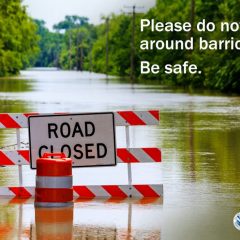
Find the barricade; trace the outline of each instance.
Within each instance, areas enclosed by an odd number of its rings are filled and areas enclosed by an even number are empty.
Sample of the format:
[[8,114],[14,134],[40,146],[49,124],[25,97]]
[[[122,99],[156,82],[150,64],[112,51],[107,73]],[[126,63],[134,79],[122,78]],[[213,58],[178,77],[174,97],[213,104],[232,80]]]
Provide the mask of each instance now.
[[[115,124],[116,127],[121,126],[125,126],[126,138],[126,148],[121,148],[117,149],[117,163],[124,163],[128,165],[128,185],[101,185],[77,186],[73,186],[73,192],[75,197],[91,198],[100,197],[110,198],[113,197],[135,197],[139,198],[150,197],[159,197],[163,196],[163,184],[132,184],[132,170],[131,168],[132,164],[145,163],[159,163],[162,161],[161,150],[157,148],[130,148],[130,127],[138,126],[159,125],[159,111],[155,110],[149,111],[122,111],[114,112]],[[38,113],[5,113],[0,115],[0,128],[15,128],[17,137],[17,150],[7,151],[0,150],[0,165],[8,166],[13,165],[18,165],[19,173],[19,186],[15,187],[0,187],[0,196],[7,196],[27,198],[34,196],[35,188],[33,187],[22,186],[23,179],[22,172],[22,165],[29,165],[29,150],[21,150],[20,147],[21,143],[20,132],[20,128],[27,128],[28,126],[27,120],[29,116],[36,115],[41,115]],[[59,112],[54,114],[60,114]]]
[[[36,183],[35,196],[35,207],[62,207],[71,206],[73,199],[72,176],[72,159],[66,158],[65,154],[61,153],[45,153],[42,158],[37,159]],[[53,159],[48,157],[56,157]]]

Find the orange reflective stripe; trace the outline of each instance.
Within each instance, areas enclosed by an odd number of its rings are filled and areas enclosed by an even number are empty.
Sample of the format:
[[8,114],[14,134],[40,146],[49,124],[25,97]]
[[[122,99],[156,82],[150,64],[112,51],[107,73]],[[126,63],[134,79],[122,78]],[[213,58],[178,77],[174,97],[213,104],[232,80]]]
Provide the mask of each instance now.
[[35,193],[36,194],[35,199],[36,202],[51,202],[49,203],[56,202],[68,202],[73,200],[73,190],[72,188],[66,189],[56,189],[40,188],[36,188]]

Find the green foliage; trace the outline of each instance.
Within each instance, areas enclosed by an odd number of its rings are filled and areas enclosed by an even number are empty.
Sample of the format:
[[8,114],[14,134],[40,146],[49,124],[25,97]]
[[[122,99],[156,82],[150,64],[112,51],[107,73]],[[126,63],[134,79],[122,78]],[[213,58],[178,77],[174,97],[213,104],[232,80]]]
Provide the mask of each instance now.
[[38,38],[35,33],[36,33],[36,27],[32,20],[27,16],[25,8],[21,4],[21,0],[1,0],[0,3],[0,76],[13,75],[18,74],[19,70],[28,66],[33,60],[36,56],[38,49],[37,44]]
[[63,38],[62,34],[58,33],[50,32],[45,26],[45,22],[41,20],[34,20],[37,26],[37,35],[38,33],[40,39],[39,43],[40,53],[38,56],[37,60],[35,62],[35,66],[38,67],[59,67],[59,57],[61,49],[61,46]]
[[[240,92],[240,82],[239,78],[240,74],[240,60],[239,51],[228,50],[224,51],[223,50],[211,51],[212,50],[200,51],[196,46],[193,51],[181,50],[177,50],[173,51],[165,50],[158,51],[154,50],[150,51],[141,51],[139,47],[141,40],[186,40],[193,36],[195,40],[195,46],[200,36],[208,40],[219,40],[230,39],[232,36],[239,40],[239,31],[235,33],[225,33],[218,30],[214,32],[197,32],[195,24],[203,19],[214,22],[219,27],[221,21],[236,22],[240,19],[240,0],[218,0],[214,1],[208,0],[184,0],[180,1],[162,0],[157,0],[155,7],[151,9],[143,16],[137,13],[136,22],[135,45],[135,73],[138,79],[143,80],[154,80],[162,84],[168,84],[194,88],[199,88],[216,89],[224,91]],[[118,16],[113,15],[110,20],[109,45],[109,73],[121,76],[129,76],[130,68],[131,42],[132,16],[122,14]],[[173,74],[169,75],[165,74],[163,70],[157,75],[152,74],[144,75],[140,75],[140,61],[144,60],[161,65],[182,63],[185,61],[196,64],[203,73],[200,75],[183,74],[177,75]],[[194,27],[192,33],[176,32],[154,32],[147,30],[142,33],[140,31],[140,18],[154,19],[163,22],[192,22]],[[94,44],[92,53],[93,57],[94,70],[98,72],[105,72],[106,68],[106,28],[104,23],[97,27],[97,40]],[[191,7],[194,2],[195,8],[191,12]]]
[[[239,79],[240,73],[240,60],[239,51],[235,50],[223,50],[211,51],[209,50],[200,52],[196,50],[192,54],[192,61],[198,64],[203,71],[203,75],[200,79],[201,84],[202,82],[202,87],[224,91],[240,92],[240,83]],[[204,18],[217,24],[218,30],[212,33],[211,32],[201,33],[196,33],[196,37],[205,36],[203,37],[209,40],[226,40],[232,37],[239,39],[240,33],[239,31],[235,33],[231,32],[220,32],[220,22],[238,22],[240,15],[238,10],[240,6],[240,2],[236,0],[220,0],[213,2],[209,0],[199,0],[196,10],[197,22]],[[211,14],[209,13],[211,10]]]
[[91,55],[90,54],[93,42],[96,38],[96,35],[95,28],[93,25],[86,23],[86,24],[70,29],[69,29],[65,32],[64,39],[62,46],[62,49],[60,55],[60,64],[61,68],[66,69],[74,69],[74,68],[81,71],[84,70],[90,69],[90,64],[91,58],[90,60]]
[[54,25],[54,29],[57,30],[59,30],[66,29],[64,30],[71,29],[83,26],[88,25],[88,18],[86,17],[82,17],[75,15],[71,16],[67,15],[66,17],[65,15],[65,20],[62,21],[57,24]]
[[[130,62],[130,52],[131,44],[130,46],[131,36],[131,19],[129,16],[123,15],[116,16],[112,15],[110,23],[109,36],[109,64],[108,69],[111,74],[123,76],[129,74]],[[97,36],[97,40],[94,44],[92,51],[92,55],[94,71],[101,72],[106,72],[106,28],[105,24],[101,24],[103,25],[98,26]]]

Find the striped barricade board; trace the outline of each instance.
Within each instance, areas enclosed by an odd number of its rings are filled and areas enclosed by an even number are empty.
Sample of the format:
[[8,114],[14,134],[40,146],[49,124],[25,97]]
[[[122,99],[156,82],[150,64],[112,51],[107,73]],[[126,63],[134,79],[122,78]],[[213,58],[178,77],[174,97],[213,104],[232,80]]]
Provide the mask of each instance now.
[[[137,126],[154,125],[158,125],[159,123],[159,111],[153,110],[151,111],[122,111],[114,112],[116,126]],[[27,128],[28,126],[28,121],[27,121],[29,116],[40,115],[42,114],[38,113],[0,113],[0,128]],[[69,113],[52,113],[57,115],[60,114],[65,114],[67,115]]]
[[[92,198],[90,199],[97,198],[126,198],[130,197],[139,198],[145,198],[149,197],[154,198],[163,196],[163,185],[158,184],[156,185],[132,185],[131,187],[128,185],[103,185],[73,186],[74,196],[77,198]],[[35,187],[0,187],[0,196],[7,196],[25,198],[29,198],[34,197],[35,193]]]
[[[131,149],[124,148],[120,148],[118,149],[117,150],[117,162],[120,163],[140,163],[161,162],[161,150],[157,148],[129,148]],[[20,150],[6,151],[0,150],[0,165],[4,166],[19,165],[29,165],[29,150]]]
[[[126,130],[127,145],[126,148],[118,148],[116,153],[117,157],[117,163],[124,163],[128,165],[128,173],[132,174],[130,169],[132,164],[141,163],[159,163],[162,161],[161,150],[157,148],[131,148],[129,145],[129,135],[128,131],[130,126],[148,126],[159,125],[159,121],[160,119],[158,110],[152,110],[150,111],[120,111],[114,112],[115,126],[124,126]],[[130,180],[128,185],[121,185],[75,186],[73,187],[74,191],[74,196],[77,198],[99,198],[97,197],[106,198],[125,198],[129,197],[140,198],[154,198],[163,196],[163,184],[148,185],[144,184],[138,185],[132,184]],[[9,128],[13,129],[17,129],[18,150],[12,150],[8,151],[0,150],[0,166],[6,166],[19,165],[19,176],[22,172],[21,165],[30,165],[29,150],[20,150],[20,133],[18,129],[28,127],[28,116],[43,115],[46,114],[34,113],[0,113],[0,128],[5,129]],[[0,187],[0,196],[16,197],[21,198],[30,198],[34,196],[35,192],[35,187],[26,187],[21,185],[20,176],[19,178],[20,186],[14,187]],[[71,114],[69,113],[52,113],[57,115],[61,114]]]

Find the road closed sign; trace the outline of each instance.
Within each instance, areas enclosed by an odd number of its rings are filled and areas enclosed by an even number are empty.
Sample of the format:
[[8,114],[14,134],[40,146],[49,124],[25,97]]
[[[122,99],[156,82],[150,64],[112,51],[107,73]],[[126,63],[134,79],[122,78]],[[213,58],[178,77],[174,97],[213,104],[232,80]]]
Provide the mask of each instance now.
[[115,134],[114,113],[90,113],[86,114],[50,115],[31,116],[28,118],[29,130],[30,158],[31,168],[36,169],[36,160],[41,157],[47,152],[50,153],[63,152],[73,160],[73,167],[83,167],[106,166],[111,166],[116,165],[116,149]]

